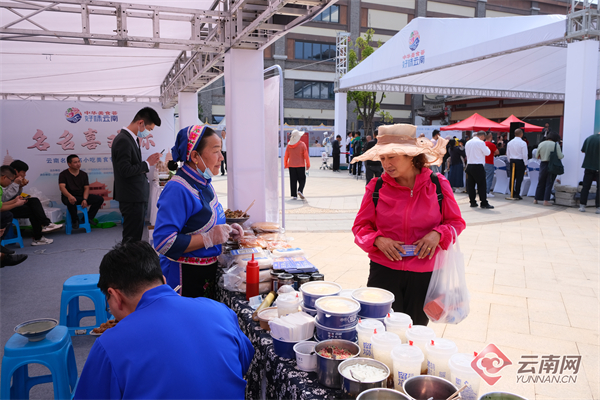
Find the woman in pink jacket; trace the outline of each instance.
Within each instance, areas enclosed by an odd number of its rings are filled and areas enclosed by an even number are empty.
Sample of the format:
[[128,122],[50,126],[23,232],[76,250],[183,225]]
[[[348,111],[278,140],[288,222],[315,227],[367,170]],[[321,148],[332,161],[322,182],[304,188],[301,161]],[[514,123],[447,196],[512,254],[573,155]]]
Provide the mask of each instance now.
[[[443,198],[441,205],[438,201],[436,180],[428,166],[441,164],[447,140],[440,138],[435,146],[426,138],[416,138],[416,127],[412,125],[398,124],[379,127],[378,143],[363,155],[354,158],[352,162],[371,160],[382,162],[384,172],[380,178],[371,180],[368,185],[352,229],[355,236],[355,243],[369,254],[370,270],[367,286],[381,288],[391,292],[395,295],[394,311],[409,314],[416,325],[427,325],[428,318],[422,309],[434,266],[436,254],[442,249],[446,250],[452,242],[454,233],[460,234],[466,226],[448,181],[441,175],[436,175]],[[407,255],[404,245],[415,245],[414,256]],[[378,194],[376,206],[374,192]]]

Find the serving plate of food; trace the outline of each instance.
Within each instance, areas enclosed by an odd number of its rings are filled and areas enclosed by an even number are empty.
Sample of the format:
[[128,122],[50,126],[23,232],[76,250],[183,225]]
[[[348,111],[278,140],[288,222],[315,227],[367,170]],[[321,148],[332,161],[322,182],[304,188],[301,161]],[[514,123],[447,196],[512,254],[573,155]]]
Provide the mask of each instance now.
[[103,334],[106,330],[112,328],[117,325],[118,321],[114,320],[116,319],[111,319],[106,322],[101,324],[99,327],[95,328],[90,331],[89,335],[95,336],[99,336]]
[[226,219],[226,223],[229,224],[237,223],[241,225],[245,222],[251,217],[243,211],[239,210],[231,211],[233,210],[227,209],[225,212]]

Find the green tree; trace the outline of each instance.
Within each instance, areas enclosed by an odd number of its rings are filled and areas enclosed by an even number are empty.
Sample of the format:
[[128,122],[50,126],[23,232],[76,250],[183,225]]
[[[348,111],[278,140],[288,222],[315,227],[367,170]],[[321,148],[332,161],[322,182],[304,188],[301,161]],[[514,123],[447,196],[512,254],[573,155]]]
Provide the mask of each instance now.
[[[393,117],[387,112],[380,109],[381,102],[386,94],[382,92],[381,96],[377,102],[377,92],[361,91],[349,91],[347,97],[348,102],[355,102],[356,107],[353,111],[358,114],[358,119],[364,121],[364,126],[365,134],[373,134],[373,120],[377,113],[379,113],[383,121],[387,123],[393,122]],[[348,72],[355,67],[362,61],[371,55],[376,50],[370,44],[373,38],[374,33],[374,29],[369,29],[363,36],[358,38],[352,48],[352,43],[349,44],[350,49],[348,53]],[[383,42],[377,41],[377,48],[381,46]]]

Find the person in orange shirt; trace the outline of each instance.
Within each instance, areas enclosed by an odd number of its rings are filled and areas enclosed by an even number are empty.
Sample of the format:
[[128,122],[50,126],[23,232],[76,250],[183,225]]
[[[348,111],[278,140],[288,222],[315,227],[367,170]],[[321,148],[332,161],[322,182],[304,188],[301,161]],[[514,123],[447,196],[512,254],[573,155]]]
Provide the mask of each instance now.
[[304,143],[299,140],[304,133],[297,130],[294,130],[291,135],[290,140],[286,149],[284,157],[284,166],[289,169],[291,193],[292,199],[296,200],[298,196],[304,201],[305,197],[303,193],[306,181],[306,173],[310,168],[310,161],[308,149]]

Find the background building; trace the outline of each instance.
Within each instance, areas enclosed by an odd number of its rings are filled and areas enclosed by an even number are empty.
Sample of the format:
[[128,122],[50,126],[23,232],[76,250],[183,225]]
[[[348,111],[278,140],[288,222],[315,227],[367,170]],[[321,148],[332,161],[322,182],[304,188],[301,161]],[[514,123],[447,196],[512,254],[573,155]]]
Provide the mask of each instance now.
[[[458,18],[499,17],[545,14],[567,14],[570,0],[435,0],[340,0],[313,20],[294,29],[265,50],[265,68],[278,63],[284,71],[284,118],[288,125],[334,125],[334,103],[335,39],[337,31],[350,32],[353,41],[369,29],[374,29],[375,33],[373,46],[377,45],[376,41],[386,42],[415,17]],[[552,102],[482,98],[450,98],[439,96],[412,95],[390,91],[383,100],[381,108],[392,115],[395,123],[442,124],[463,119],[477,112],[498,122],[513,114],[519,118],[527,118],[527,122],[540,125],[549,122],[553,131],[562,132],[563,102]],[[219,123],[225,115],[224,79],[220,79],[199,92],[199,103],[202,109],[202,120],[215,124]],[[362,128],[362,122],[353,111],[355,107],[353,103],[348,105],[348,131]],[[442,40],[450,41],[458,39],[449,37]],[[375,117],[376,126],[381,118]]]

